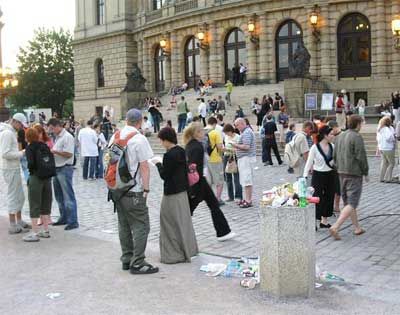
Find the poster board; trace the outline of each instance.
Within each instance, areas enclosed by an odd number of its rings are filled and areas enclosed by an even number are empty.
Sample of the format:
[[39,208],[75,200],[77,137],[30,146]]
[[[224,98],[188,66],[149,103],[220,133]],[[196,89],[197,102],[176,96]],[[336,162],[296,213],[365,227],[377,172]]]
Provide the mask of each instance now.
[[333,111],[334,95],[333,93],[324,93],[323,95],[322,93],[321,110],[331,111],[332,109]]
[[317,110],[318,104],[318,94],[316,93],[309,93],[305,94],[305,108],[306,112],[308,110],[310,111]]

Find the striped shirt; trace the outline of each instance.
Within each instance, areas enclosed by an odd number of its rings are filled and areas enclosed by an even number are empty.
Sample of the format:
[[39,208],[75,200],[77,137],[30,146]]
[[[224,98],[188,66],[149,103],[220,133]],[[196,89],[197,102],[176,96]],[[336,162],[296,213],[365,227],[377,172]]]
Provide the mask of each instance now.
[[238,144],[242,144],[249,145],[251,149],[247,150],[242,150],[238,148],[236,150],[236,154],[238,159],[247,156],[251,157],[256,156],[256,144],[254,132],[252,131],[250,127],[246,127],[241,134],[240,137]]

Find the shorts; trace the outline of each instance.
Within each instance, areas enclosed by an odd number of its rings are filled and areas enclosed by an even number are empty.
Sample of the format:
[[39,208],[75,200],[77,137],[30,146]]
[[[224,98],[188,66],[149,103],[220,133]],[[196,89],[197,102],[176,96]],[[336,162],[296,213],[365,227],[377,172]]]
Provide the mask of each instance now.
[[210,163],[209,161],[208,166],[208,173],[209,181],[210,185],[222,185],[224,182],[224,176],[223,163]]
[[250,156],[245,156],[238,159],[239,180],[242,187],[253,186],[254,171],[253,169],[256,162],[256,157],[254,156],[248,157]]
[[339,196],[341,196],[340,180],[339,175],[335,170],[335,194]]
[[358,207],[361,196],[362,190],[362,182],[363,184],[362,176],[355,176],[340,174],[339,177],[340,177],[341,195],[345,206],[349,205],[353,208],[355,209]]
[[22,184],[21,173],[20,169],[3,169],[2,171],[4,180],[7,185],[7,208],[9,214],[15,214],[21,211],[25,202],[25,198],[23,189]]
[[30,213],[30,218],[38,218],[42,215],[50,215],[51,211],[52,199],[52,194],[51,179],[41,179],[34,175],[30,175],[28,182],[28,194]]

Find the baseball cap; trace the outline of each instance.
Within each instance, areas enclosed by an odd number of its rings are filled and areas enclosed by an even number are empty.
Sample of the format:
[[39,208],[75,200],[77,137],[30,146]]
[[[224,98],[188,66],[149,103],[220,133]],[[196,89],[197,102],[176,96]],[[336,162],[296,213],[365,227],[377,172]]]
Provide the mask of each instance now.
[[126,120],[130,122],[136,122],[142,119],[142,114],[140,110],[133,108],[129,110],[126,115]]
[[19,122],[26,128],[28,127],[27,122],[26,116],[23,114],[21,113],[17,113],[13,115],[12,119]]

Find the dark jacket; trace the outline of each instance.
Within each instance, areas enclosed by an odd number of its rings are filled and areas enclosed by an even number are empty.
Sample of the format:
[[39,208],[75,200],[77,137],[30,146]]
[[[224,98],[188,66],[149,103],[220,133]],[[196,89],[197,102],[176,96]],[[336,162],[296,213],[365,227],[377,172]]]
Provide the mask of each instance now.
[[158,163],[157,166],[159,173],[161,177],[164,181],[164,195],[170,195],[180,193],[188,190],[187,167],[186,160],[185,150],[179,146],[175,146],[165,153],[163,159],[163,163]]
[[27,146],[25,150],[27,161],[29,171],[30,175],[35,175],[36,169],[37,171],[36,153],[40,148],[45,147],[47,150],[47,144],[46,144],[42,142],[33,142],[28,145]]
[[276,130],[277,132],[277,127],[275,122],[272,120],[265,122],[263,128],[264,126],[265,134],[265,139],[270,142],[274,142],[276,141],[275,134]]
[[197,170],[201,178],[202,176],[203,178],[204,157],[204,149],[202,143],[194,139],[192,139],[186,146],[186,153],[188,164],[189,165],[193,163],[197,165]]

